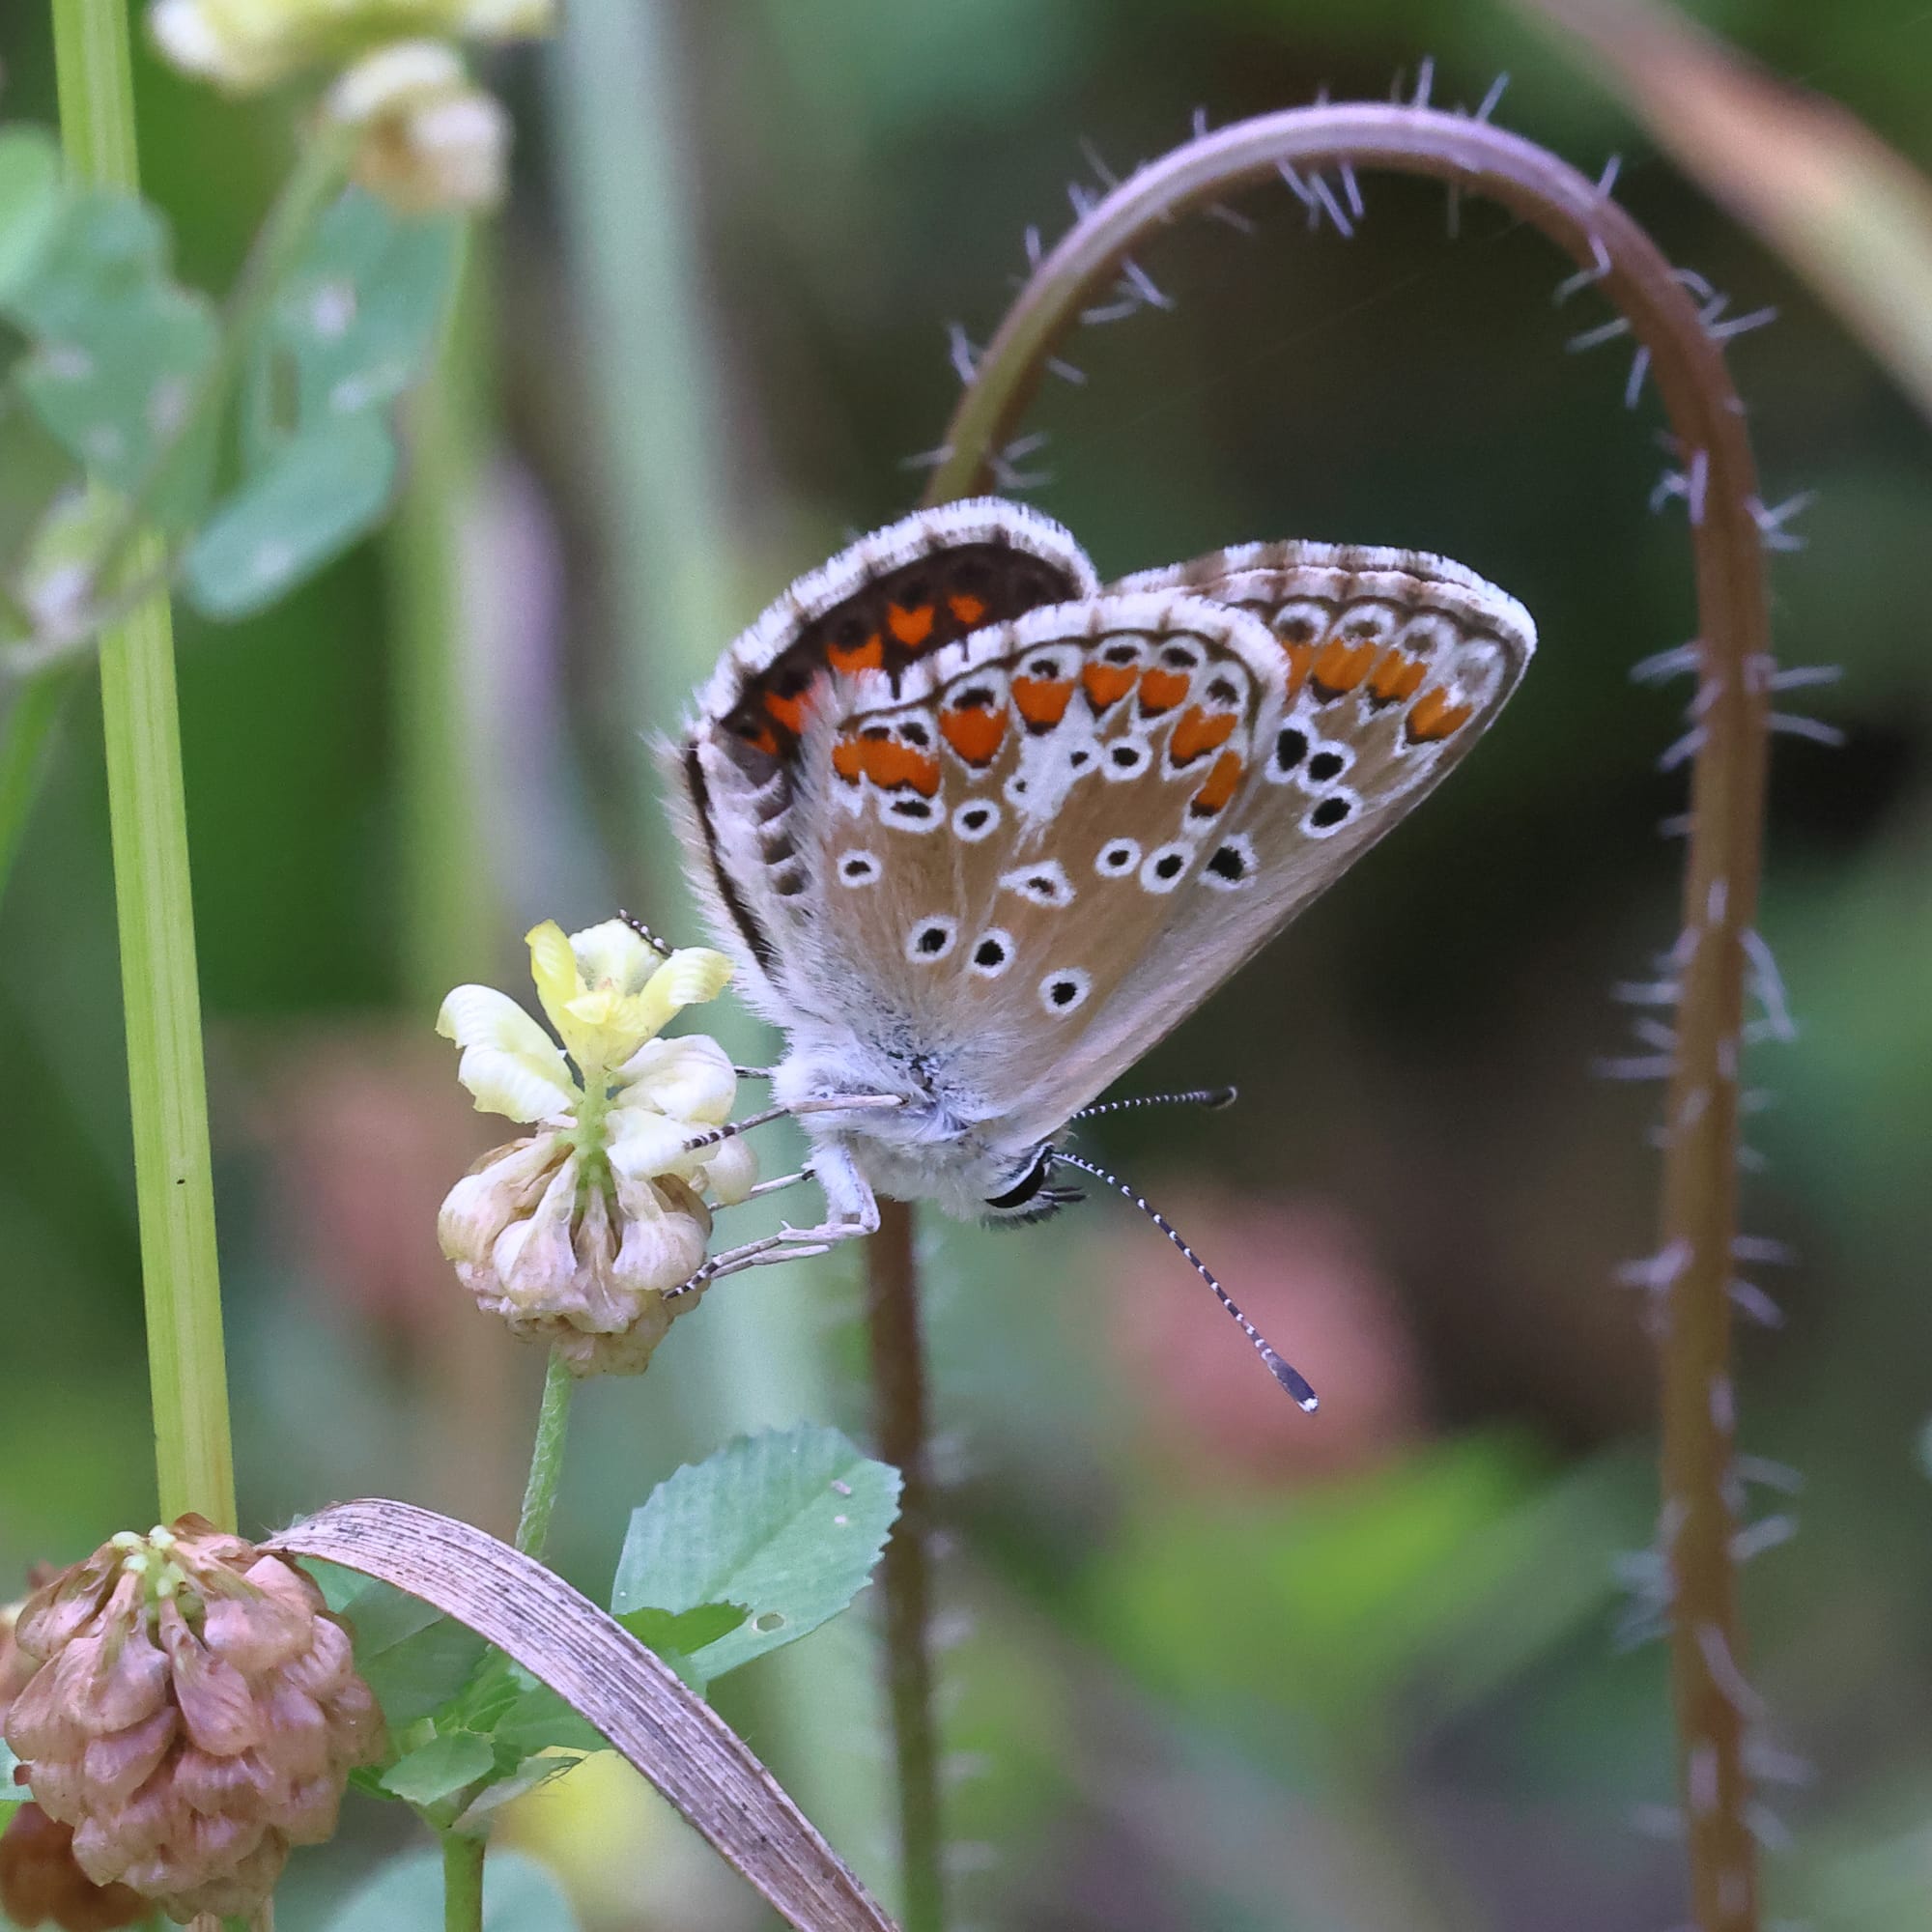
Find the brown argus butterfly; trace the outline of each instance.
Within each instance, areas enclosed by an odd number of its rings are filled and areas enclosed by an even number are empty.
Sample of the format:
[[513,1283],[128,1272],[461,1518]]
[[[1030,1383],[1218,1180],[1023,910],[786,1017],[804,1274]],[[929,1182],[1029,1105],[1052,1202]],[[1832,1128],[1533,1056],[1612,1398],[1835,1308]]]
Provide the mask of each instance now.
[[[673,755],[692,875],[750,1003],[786,1035],[773,1099],[804,1121],[827,1219],[714,1255],[692,1284],[875,1230],[877,1194],[932,1201],[956,1216],[1030,1220],[1074,1197],[1049,1183],[1060,1164],[1116,1179],[1055,1147],[1053,1138],[1448,773],[1495,716],[1533,653],[1534,626],[1520,604],[1461,566],[1427,554],[1290,542],[1249,545],[1104,585],[1065,529],[1026,507],[986,497],[922,512],[865,538],[788,588],[720,662]],[[1309,1408],[1313,1393],[1229,1304],[1280,1380]]]

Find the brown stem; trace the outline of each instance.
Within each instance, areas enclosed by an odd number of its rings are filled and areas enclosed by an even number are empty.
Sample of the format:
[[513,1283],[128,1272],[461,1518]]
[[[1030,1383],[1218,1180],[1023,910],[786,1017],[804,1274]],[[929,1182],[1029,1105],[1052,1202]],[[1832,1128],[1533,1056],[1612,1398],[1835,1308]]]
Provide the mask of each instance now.
[[1744,937],[1753,923],[1760,860],[1768,703],[1762,675],[1769,636],[1755,469],[1742,409],[1719,351],[1658,246],[1597,185],[1538,146],[1484,123],[1425,109],[1361,103],[1291,110],[1226,127],[1169,153],[1115,188],[1043,259],[994,336],[958,406],[925,500],[935,503],[986,486],[991,457],[1011,436],[1058,342],[1127,256],[1145,247],[1177,216],[1246,185],[1276,183],[1278,169],[1377,168],[1434,177],[1504,205],[1585,267],[1608,263],[1598,285],[1645,349],[1690,480],[1701,659],[1701,743],[1692,771],[1680,963],[1679,1044],[1669,1094],[1657,1270],[1666,1321],[1662,1344],[1663,1530],[1673,1588],[1672,1673],[1695,1920],[1700,1932],[1751,1932],[1757,1923],[1755,1862],[1742,1753],[1747,1715],[1725,1481],[1731,1454],[1728,1286],[1736,1223],[1737,1079],[1745,983]]
[[867,1244],[867,1300],[877,1453],[902,1473],[901,1512],[881,1564],[889,1698],[895,1741],[900,1818],[902,1885],[901,1917],[906,1932],[939,1932],[945,1921],[943,1848],[930,1645],[930,1482],[927,1459],[928,1438],[914,1211],[906,1203],[884,1201],[879,1230]]

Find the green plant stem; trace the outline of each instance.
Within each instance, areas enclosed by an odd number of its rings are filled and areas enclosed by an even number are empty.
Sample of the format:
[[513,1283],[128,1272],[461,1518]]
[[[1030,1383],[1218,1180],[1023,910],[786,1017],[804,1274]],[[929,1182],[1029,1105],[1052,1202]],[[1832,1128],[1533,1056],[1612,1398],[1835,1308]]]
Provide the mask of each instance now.
[[576,1380],[559,1350],[554,1348],[549,1357],[528,1478],[514,1543],[520,1552],[536,1558],[542,1555],[561,1479],[571,1402]]
[[1718,344],[1655,242],[1593,182],[1532,142],[1472,119],[1413,107],[1346,102],[1258,117],[1191,141],[1133,174],[1081,218],[1037,267],[985,351],[955,412],[926,499],[936,503],[983,486],[991,456],[1009,439],[1058,343],[1101,287],[1181,214],[1245,185],[1276,185],[1278,169],[1380,168],[1435,178],[1506,206],[1587,268],[1644,350],[1687,468],[1700,477],[1691,524],[1700,642],[1700,747],[1693,759],[1678,966],[1677,1047],[1667,1100],[1659,1246],[1664,1545],[1672,1585],[1672,1680],[1694,1922],[1701,1932],[1754,1932],[1758,1922],[1756,1850],[1747,1816],[1742,1644],[1728,1485],[1733,1450],[1729,1285],[1737,1222],[1738,1078],[1747,934],[1752,930],[1761,859],[1769,697],[1760,668],[1769,645],[1764,553],[1754,514],[1759,489],[1746,418]]
[[19,684],[0,723],[0,898],[4,894],[31,808],[46,770],[62,706],[74,676],[70,667],[56,667],[36,673]]
[[[231,1529],[236,1519],[201,1029],[170,610],[164,593],[148,601],[100,638],[101,692],[160,1512],[166,1520],[191,1509]],[[81,181],[132,192],[138,187],[128,10],[122,0],[54,0],[53,22],[63,136],[71,165]],[[133,540],[128,558],[137,573],[158,561],[158,539],[143,533]]]
[[481,1932],[483,1920],[483,1888],[486,1849],[485,1840],[451,1831],[441,1833],[444,1882],[444,1932]]
[[902,1475],[900,1514],[881,1561],[881,1584],[888,1691],[895,1758],[901,1862],[901,1917],[906,1932],[940,1932],[945,1923],[944,1841],[930,1634],[932,1601],[930,1569],[931,1493],[915,1214],[907,1203],[881,1201],[879,1229],[865,1246],[876,1450]]
[[483,976],[495,951],[499,899],[488,846],[476,738],[475,668],[465,599],[466,534],[474,517],[490,431],[492,388],[486,301],[492,283],[486,236],[470,231],[445,345],[409,407],[409,479],[384,548],[393,608],[393,712],[400,810],[401,884],[399,911],[404,995],[412,1017],[432,1015],[451,986]]

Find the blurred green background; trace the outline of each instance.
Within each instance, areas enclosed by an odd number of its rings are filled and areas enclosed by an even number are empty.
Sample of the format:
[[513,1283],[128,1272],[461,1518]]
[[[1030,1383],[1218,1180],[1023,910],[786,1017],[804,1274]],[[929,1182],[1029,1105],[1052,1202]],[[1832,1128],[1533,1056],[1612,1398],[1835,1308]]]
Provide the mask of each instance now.
[[[1437,102],[1474,101],[1508,70],[1502,120],[1592,171],[1622,150],[1619,193],[1676,258],[1778,323],[1734,347],[1771,498],[1817,491],[1773,578],[1779,655],[1847,668],[1815,708],[1850,733],[1846,750],[1777,743],[1764,916],[1803,1031],[1756,1051],[1747,1226],[1804,1257],[1763,1277],[1787,1323],[1740,1336],[1750,1517],[1774,1546],[1747,1574],[1773,1918],[1846,1932],[1932,1924],[1932,1491],[1925,1472],[1932,1106],[1932,655],[1925,649],[1929,431],[1815,298],[1666,164],[1564,49],[1493,4],[1264,0],[581,0],[565,41],[494,69],[520,129],[513,204],[478,251],[452,372],[422,413],[412,514],[272,616],[231,630],[181,624],[182,697],[245,1527],[374,1490],[503,1523],[513,1511],[540,1368],[471,1313],[434,1251],[434,1204],[489,1132],[468,1115],[432,1016],[456,978],[526,987],[519,934],[541,916],[588,924],[622,901],[677,929],[671,853],[639,734],[673,726],[695,676],[788,578],[912,501],[955,393],[947,326],[983,341],[1025,266],[1024,229],[1065,226],[1067,190],[1213,123],[1333,93],[1376,98],[1432,55]],[[1662,1655],[1642,1638],[1654,1378],[1634,1297],[1612,1276],[1652,1238],[1654,1093],[1594,1079],[1593,1059],[1634,1050],[1610,992],[1673,938],[1680,778],[1654,770],[1687,692],[1634,687],[1629,666],[1691,633],[1683,506],[1645,507],[1663,462],[1654,394],[1623,408],[1628,346],[1564,353],[1602,305],[1550,302],[1566,265],[1492,208],[1466,206],[1452,240],[1439,188],[1370,178],[1358,239],[1310,234],[1286,189],[1174,233],[1143,260],[1174,306],[1081,332],[1034,415],[1029,492],[1114,574],[1232,542],[1285,533],[1442,550],[1508,586],[1537,616],[1543,649],[1520,697],[1463,775],[1135,1072],[1123,1092],[1239,1079],[1236,1111],[1112,1122],[1090,1139],[1167,1208],[1325,1398],[1317,1423],[1292,1410],[1158,1236],[1105,1198],[1035,1232],[931,1231],[932,1325],[952,1547],[944,1571],[952,1815],[961,1925],[1377,1932],[1636,1932],[1683,1918]],[[35,1558],[70,1559],[154,1511],[100,744],[91,686],[78,694],[0,919],[0,1596]],[[555,1550],[586,1587],[606,1583],[627,1509],[672,1467],[740,1429],[812,1415],[865,1428],[854,1263],[735,1280],[677,1329],[648,1378],[584,1392]],[[891,1883],[872,1638],[856,1616],[726,1686],[728,1711],[868,1877]],[[756,1926],[756,1901],[654,1802],[608,1766],[579,1772],[512,1821],[596,1928]],[[1701,17],[1932,167],[1932,12],[1910,1],[1721,0]],[[189,278],[223,287],[287,157],[286,103],[229,107],[141,55],[144,165]],[[280,1922],[303,1932],[402,1825],[355,1800],[346,1837],[297,1861]],[[410,670],[442,543],[460,543],[461,691],[438,698]],[[43,10],[14,0],[0,28],[7,115],[52,118]],[[422,810],[416,747],[450,723],[474,753],[473,811],[454,827]]]

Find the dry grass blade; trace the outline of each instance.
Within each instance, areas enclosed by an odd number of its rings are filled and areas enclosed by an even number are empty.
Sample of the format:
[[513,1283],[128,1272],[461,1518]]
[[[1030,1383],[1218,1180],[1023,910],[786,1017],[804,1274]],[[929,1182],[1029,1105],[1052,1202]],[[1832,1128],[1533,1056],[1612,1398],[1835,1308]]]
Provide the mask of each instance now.
[[1520,0],[1525,12],[1576,35],[1594,57],[1589,71],[1618,93],[1685,169],[1785,258],[1881,360],[1927,416],[1932,416],[1932,183],[1838,104],[1784,84],[1753,69],[1719,40],[1670,9],[1637,0]]
[[269,1547],[344,1565],[409,1592],[479,1633],[566,1699],[604,1734],[799,1932],[896,1932],[892,1921],[739,1737],[660,1661],[583,1596],[539,1564],[470,1525],[398,1501],[368,1499],[334,1505],[282,1532]]

